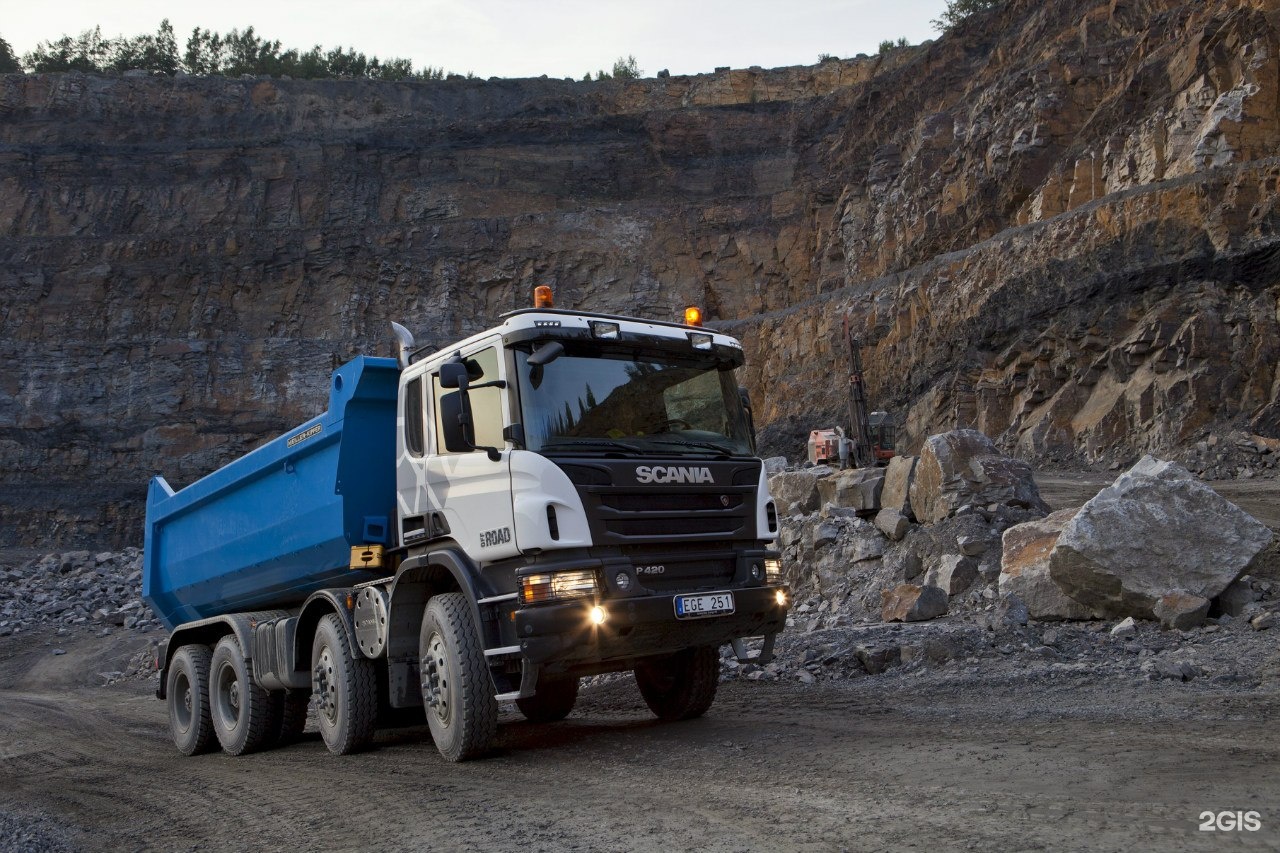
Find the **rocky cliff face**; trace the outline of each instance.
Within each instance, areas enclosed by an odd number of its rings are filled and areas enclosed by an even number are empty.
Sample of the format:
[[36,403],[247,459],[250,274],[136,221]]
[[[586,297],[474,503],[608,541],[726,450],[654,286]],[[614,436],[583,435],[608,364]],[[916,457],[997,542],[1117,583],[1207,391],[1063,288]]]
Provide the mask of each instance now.
[[908,447],[945,427],[976,426],[1019,455],[1097,460],[1177,447],[1224,423],[1273,434],[1280,425],[1280,285],[1275,194],[1280,178],[1280,2],[1124,0],[1046,4],[1014,0],[1002,11],[927,46],[816,66],[618,83],[538,80],[404,83],[0,76],[0,446],[0,544],[139,541],[142,495],[152,472],[180,486],[321,409],[328,372],[355,352],[390,352],[386,322],[394,318],[439,344],[487,326],[499,312],[523,305],[534,283],[554,284],[560,305],[664,318],[693,302],[743,338],[765,447],[797,457],[807,428],[838,419],[844,405],[839,320],[847,311],[863,338],[871,400],[900,414]]

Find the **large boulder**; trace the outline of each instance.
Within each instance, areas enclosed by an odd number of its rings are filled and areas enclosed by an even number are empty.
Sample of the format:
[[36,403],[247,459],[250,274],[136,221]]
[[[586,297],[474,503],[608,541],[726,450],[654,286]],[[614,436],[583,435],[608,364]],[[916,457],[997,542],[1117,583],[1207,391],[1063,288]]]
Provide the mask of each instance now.
[[885,480],[884,468],[863,468],[839,471],[821,479],[816,483],[822,504],[829,503],[839,507],[851,508],[859,512],[874,515],[880,507],[881,494]]
[[910,529],[910,522],[898,510],[886,507],[880,510],[875,517],[874,524],[886,537],[893,541],[900,541]]
[[946,613],[948,605],[948,596],[945,591],[935,586],[921,586],[903,583],[890,590],[882,590],[882,621],[922,621],[938,617]]
[[769,490],[780,513],[788,515],[794,512],[807,513],[817,511],[821,505],[817,484],[822,478],[831,474],[833,469],[828,466],[816,466],[811,468],[779,473],[769,477]]
[[885,477],[881,500],[881,507],[895,510],[903,516],[910,520],[914,519],[910,498],[910,487],[913,479],[918,457],[912,456],[896,456],[891,458],[885,471]]
[[1153,618],[1155,604],[1166,594],[1179,590],[1204,599],[1214,599],[1230,585],[1272,540],[1271,531],[1178,465],[1147,456],[1082,507],[1064,527],[1050,556],[1050,573],[1054,582],[1070,597],[1108,616]]
[[1095,618],[1092,609],[1067,596],[1050,576],[1050,556],[1064,527],[1077,514],[1077,508],[1055,512],[1044,518],[1016,525],[1005,530],[1002,539],[1002,555],[999,588],[1003,595],[1015,595],[1025,603],[1030,617],[1039,620],[1082,620]]
[[910,503],[915,516],[920,523],[933,523],[953,515],[964,505],[984,506],[994,504],[1030,509],[1046,515],[1049,509],[1040,496],[1029,467],[1025,462],[1001,455],[991,440],[978,431],[965,429],[931,436],[924,444],[909,490]]
[[942,557],[936,568],[930,570],[926,576],[926,585],[936,586],[945,591],[950,595],[955,595],[969,588],[978,577],[978,565],[976,560],[971,557],[958,554],[947,554]]
[[1189,630],[1202,624],[1209,611],[1211,602],[1207,599],[1181,591],[1174,591],[1164,595],[1153,605],[1153,613],[1166,629]]

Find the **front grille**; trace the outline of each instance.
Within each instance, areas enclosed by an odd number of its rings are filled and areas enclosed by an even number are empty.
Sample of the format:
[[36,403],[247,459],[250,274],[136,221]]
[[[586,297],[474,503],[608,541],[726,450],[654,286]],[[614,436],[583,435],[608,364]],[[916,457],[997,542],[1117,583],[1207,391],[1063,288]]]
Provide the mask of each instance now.
[[614,509],[628,512],[665,511],[687,511],[710,510],[718,511],[740,507],[744,497],[740,494],[681,493],[667,494],[641,493],[605,493],[600,496],[601,505]]
[[[696,544],[700,549],[713,542],[739,542],[758,538],[755,510],[757,486],[761,470],[759,460],[708,460],[674,456],[668,459],[596,457],[555,461],[570,478],[582,500],[595,546],[662,545],[666,543]],[[698,470],[697,478],[670,473],[672,467],[678,472]]]
[[744,519],[739,516],[687,517],[605,518],[604,523],[605,530],[615,535],[629,537],[642,536],[723,534],[735,533],[744,525]]

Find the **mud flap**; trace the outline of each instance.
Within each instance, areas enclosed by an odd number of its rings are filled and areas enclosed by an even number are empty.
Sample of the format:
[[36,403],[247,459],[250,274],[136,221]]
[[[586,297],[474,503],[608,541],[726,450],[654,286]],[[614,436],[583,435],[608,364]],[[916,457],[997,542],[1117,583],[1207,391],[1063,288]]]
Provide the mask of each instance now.
[[760,665],[769,664],[774,658],[773,652],[776,635],[776,632],[765,635],[761,650],[754,654],[748,652],[743,638],[736,638],[731,641],[731,646],[737,659],[741,663],[754,663]]

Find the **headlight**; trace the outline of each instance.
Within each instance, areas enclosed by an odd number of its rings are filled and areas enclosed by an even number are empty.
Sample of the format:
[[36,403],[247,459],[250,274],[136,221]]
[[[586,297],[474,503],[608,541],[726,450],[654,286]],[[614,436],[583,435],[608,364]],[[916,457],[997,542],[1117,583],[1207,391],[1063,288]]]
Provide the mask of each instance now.
[[781,583],[782,579],[782,565],[780,559],[768,558],[764,560],[765,567],[766,583],[771,585]]
[[521,599],[523,604],[533,604],[557,600],[595,597],[599,591],[595,573],[591,570],[579,570],[537,574],[525,576],[521,580]]

